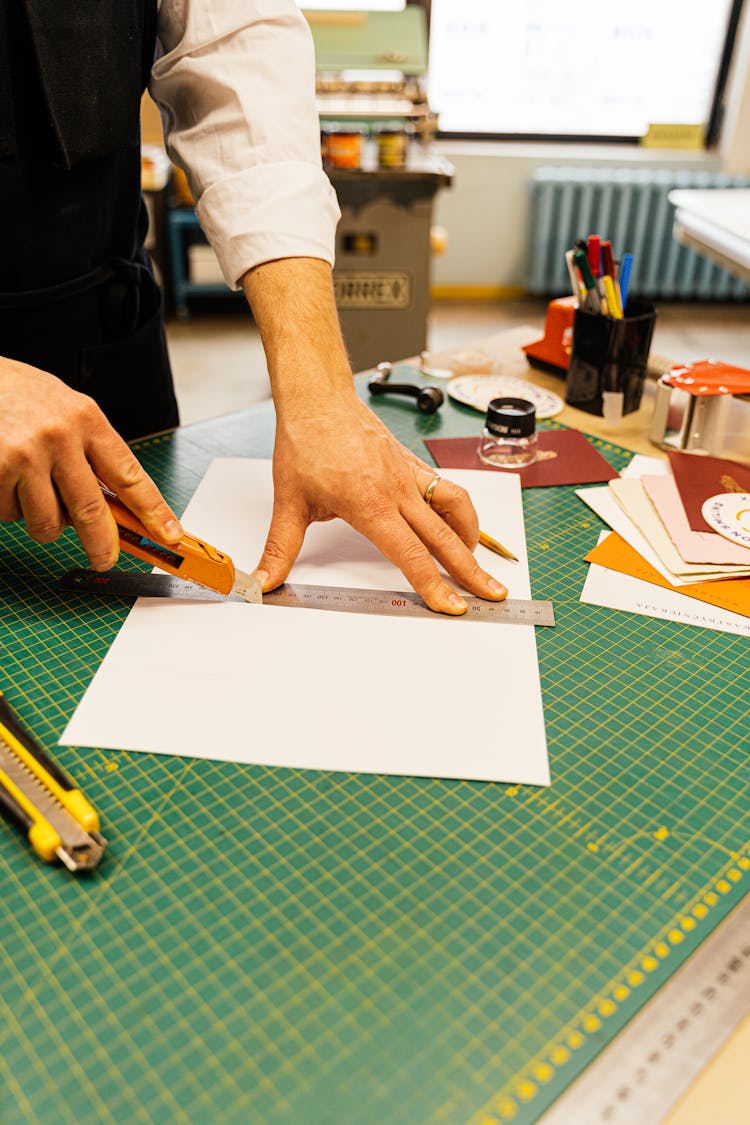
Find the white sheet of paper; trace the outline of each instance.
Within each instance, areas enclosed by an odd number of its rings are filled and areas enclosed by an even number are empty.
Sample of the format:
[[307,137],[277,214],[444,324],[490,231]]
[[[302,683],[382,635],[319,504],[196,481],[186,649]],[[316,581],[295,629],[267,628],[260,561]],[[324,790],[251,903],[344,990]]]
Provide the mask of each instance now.
[[670,463],[664,459],[651,457],[641,454],[634,454],[627,466],[620,472],[620,477],[624,479],[639,478],[647,474],[652,475],[671,475]]
[[[549,774],[534,627],[462,622],[441,618],[403,619],[233,603],[204,603],[138,599],[60,740],[64,743],[292,767],[500,781],[549,785]],[[272,508],[271,461],[214,460],[183,517],[184,526],[230,554],[240,568],[250,570],[260,557]],[[311,526],[289,581],[377,589],[406,590],[406,579],[365,539],[340,520]],[[530,597],[520,485],[516,475],[452,469],[442,473],[470,490],[483,529],[511,549],[520,562],[507,561],[480,547],[476,553],[483,566],[508,586],[510,597]]]
[[[615,572],[595,564],[590,564],[586,580],[579,600],[583,603],[669,620],[729,633],[733,633],[750,637],[750,619],[727,610],[702,603],[679,592],[663,588],[634,577]],[[600,536],[600,542],[610,533],[604,532]]]

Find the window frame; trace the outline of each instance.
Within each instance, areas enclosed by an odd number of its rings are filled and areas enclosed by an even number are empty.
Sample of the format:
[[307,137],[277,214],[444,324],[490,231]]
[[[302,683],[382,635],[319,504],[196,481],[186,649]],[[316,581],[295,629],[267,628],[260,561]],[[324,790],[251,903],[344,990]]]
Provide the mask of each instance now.
[[[614,145],[628,147],[640,146],[642,140],[641,136],[597,134],[576,134],[465,131],[445,131],[440,128],[438,119],[437,139],[449,141],[556,143],[575,145]],[[723,47],[720,53],[716,80],[704,140],[704,150],[715,148],[718,143],[725,114],[725,95],[740,22],[745,0],[732,0]],[[429,44],[432,0],[410,0],[424,9],[426,14],[428,48]],[[429,78],[429,59],[428,55],[428,82]]]

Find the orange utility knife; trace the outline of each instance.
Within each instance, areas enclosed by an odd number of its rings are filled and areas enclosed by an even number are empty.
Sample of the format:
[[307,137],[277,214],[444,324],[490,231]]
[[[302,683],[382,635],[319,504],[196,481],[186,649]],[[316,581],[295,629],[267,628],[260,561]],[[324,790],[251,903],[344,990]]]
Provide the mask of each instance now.
[[136,517],[108,490],[103,488],[104,495],[117,524],[120,544],[122,550],[173,575],[209,588],[226,596],[235,592],[249,602],[262,603],[261,584],[259,580],[235,567],[230,557],[201,539],[185,533],[177,544],[169,545],[154,540]]

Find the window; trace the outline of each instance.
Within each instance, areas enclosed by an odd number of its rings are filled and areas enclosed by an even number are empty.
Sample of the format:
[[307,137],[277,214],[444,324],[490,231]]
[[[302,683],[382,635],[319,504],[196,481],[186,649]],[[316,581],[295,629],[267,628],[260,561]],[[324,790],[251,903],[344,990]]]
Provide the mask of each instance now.
[[303,10],[322,11],[400,11],[404,9],[407,0],[298,0],[298,4]]
[[631,0],[615,5],[603,0],[430,0],[430,103],[439,115],[441,134],[481,136],[638,140],[652,123],[706,125],[708,141],[715,139],[719,100],[743,0]]

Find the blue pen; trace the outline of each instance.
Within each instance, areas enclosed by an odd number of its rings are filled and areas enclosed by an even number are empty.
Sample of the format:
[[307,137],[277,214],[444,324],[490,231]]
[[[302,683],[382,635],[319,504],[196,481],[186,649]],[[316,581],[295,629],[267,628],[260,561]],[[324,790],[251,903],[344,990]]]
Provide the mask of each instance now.
[[621,305],[624,312],[627,299],[633,262],[633,253],[625,253],[623,256],[618,278],[621,300]]

